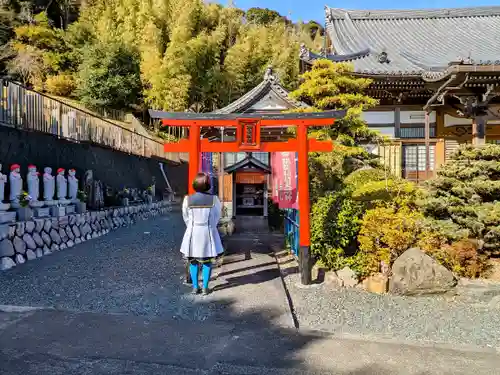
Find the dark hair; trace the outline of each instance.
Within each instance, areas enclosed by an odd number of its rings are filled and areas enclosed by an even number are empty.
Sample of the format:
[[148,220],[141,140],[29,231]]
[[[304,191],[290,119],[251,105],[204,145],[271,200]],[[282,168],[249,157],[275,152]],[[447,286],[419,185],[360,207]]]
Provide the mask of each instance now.
[[209,191],[211,187],[210,180],[209,176],[207,174],[203,173],[198,173],[194,180],[193,181],[192,185],[195,191],[199,193],[204,193]]

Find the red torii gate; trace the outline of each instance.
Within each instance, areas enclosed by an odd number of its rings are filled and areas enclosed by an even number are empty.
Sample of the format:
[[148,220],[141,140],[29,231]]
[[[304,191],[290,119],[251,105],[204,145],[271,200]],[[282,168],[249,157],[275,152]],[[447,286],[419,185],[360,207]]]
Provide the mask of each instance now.
[[[334,144],[330,141],[321,141],[308,138],[307,127],[332,126],[336,119],[345,117],[346,110],[309,113],[263,114],[216,114],[210,113],[204,114],[180,112],[168,112],[150,111],[151,117],[162,119],[163,126],[180,127],[187,127],[189,131],[188,139],[182,139],[175,143],[165,143],[164,150],[170,152],[189,153],[189,194],[194,193],[191,183],[199,171],[199,155],[203,152],[298,152],[298,158],[299,241],[299,256],[301,264],[301,279],[304,284],[311,284],[311,269],[309,249],[310,243],[310,222],[309,218],[310,208],[309,189],[308,152],[331,152]],[[231,142],[214,142],[207,139],[200,139],[202,127],[236,128],[236,140]],[[286,128],[296,126],[296,138],[282,141],[261,142],[261,128],[270,127],[281,127]]]

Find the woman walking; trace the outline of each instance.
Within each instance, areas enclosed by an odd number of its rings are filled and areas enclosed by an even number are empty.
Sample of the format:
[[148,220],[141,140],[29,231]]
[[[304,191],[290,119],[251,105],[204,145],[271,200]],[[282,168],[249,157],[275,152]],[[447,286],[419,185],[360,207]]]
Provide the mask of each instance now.
[[[217,196],[209,194],[210,187],[210,181],[209,176],[203,173],[199,173],[193,181],[193,187],[196,193],[185,197],[182,208],[183,218],[187,228],[181,246],[181,252],[189,263],[189,269],[193,287],[193,293],[198,294],[201,292],[205,295],[209,293],[208,287],[211,275],[213,260],[224,252],[217,226],[221,217],[222,205]],[[201,263],[203,285],[200,291],[198,280],[198,274],[200,267]]]

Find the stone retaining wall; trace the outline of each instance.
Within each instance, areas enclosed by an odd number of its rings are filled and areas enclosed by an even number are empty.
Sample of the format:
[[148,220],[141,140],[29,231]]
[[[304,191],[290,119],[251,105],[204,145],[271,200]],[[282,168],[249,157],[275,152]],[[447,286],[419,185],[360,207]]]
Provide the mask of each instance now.
[[106,234],[115,229],[133,224],[139,220],[144,220],[171,212],[171,203],[167,201],[161,201],[150,204],[143,204],[131,206],[106,209],[101,211],[96,211],[79,214],[70,215],[58,218],[47,218],[7,225],[0,226],[0,271],[9,269],[15,266],[51,253],[69,248],[86,241]]

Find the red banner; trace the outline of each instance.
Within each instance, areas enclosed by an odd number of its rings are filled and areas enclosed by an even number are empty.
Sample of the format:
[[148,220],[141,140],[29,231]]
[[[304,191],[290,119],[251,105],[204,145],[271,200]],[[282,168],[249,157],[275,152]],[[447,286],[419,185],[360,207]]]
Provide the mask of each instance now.
[[278,190],[278,204],[281,209],[290,208],[296,208],[297,194],[296,164],[295,152],[281,152],[276,154],[276,160],[275,160],[277,180]]

